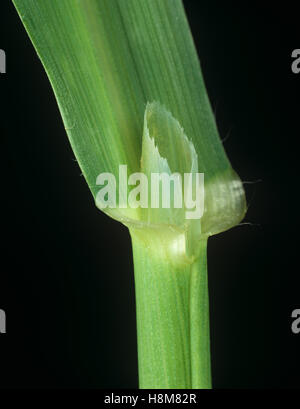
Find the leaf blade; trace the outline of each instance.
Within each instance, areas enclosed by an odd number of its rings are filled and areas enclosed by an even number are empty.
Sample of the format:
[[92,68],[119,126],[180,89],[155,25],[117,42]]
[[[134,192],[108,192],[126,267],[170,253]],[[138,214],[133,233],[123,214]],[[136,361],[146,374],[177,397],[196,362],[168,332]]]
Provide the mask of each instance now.
[[139,171],[139,162],[141,154],[144,110],[148,101],[158,101],[167,108],[182,126],[186,135],[194,144],[198,157],[198,171],[205,174],[206,192],[206,207],[203,219],[203,232],[210,235],[233,226],[243,218],[246,208],[244,193],[241,182],[232,170],[219,136],[204,84],[197,55],[181,1],[177,0],[154,0],[150,1],[132,0],[95,0],[71,2],[67,0],[14,0],[15,5],[46,70],[55,93],[69,139],[78,162],[94,197],[97,193],[96,177],[104,171],[118,175],[118,164],[127,164],[129,173]]

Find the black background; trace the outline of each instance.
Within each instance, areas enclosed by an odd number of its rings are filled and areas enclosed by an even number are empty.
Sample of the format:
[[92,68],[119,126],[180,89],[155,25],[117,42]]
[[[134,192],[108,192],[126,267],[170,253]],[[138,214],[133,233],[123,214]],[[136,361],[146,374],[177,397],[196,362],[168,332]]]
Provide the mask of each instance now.
[[[0,307],[7,313],[7,335],[0,334],[0,387],[45,388],[73,387],[134,388],[138,386],[133,270],[130,239],[126,228],[98,211],[71,151],[51,88],[42,67],[11,3],[0,2],[0,46],[7,54],[7,73],[0,76],[1,108],[1,243]],[[269,8],[245,2],[189,1],[184,2],[201,62],[204,77],[225,148],[234,168],[244,181],[262,181],[246,185],[249,208],[245,221],[251,222],[209,239],[208,256],[211,322],[213,386],[217,388],[297,388],[300,384],[300,336],[291,332],[292,310],[300,307],[300,296],[298,225],[299,110],[300,76],[291,72],[292,50],[300,47],[297,30],[297,10],[289,3],[285,2]]]

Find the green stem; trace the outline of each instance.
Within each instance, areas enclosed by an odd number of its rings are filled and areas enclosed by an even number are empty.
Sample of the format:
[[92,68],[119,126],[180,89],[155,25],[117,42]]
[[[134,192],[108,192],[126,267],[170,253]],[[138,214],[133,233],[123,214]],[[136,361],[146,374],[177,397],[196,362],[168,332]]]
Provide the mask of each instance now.
[[200,255],[193,264],[191,269],[190,290],[190,337],[192,368],[192,388],[211,388],[211,375],[210,352],[210,339],[209,316],[209,298],[207,272],[207,239],[200,242]]
[[189,259],[180,255],[176,258],[181,247],[176,248],[175,240],[171,240],[169,244],[173,249],[173,255],[167,249],[165,237],[157,235],[150,235],[131,229],[134,260],[137,316],[138,344],[139,378],[140,388],[161,388],[168,389],[207,388],[211,388],[210,359],[209,332],[209,311],[206,260],[206,239],[200,242],[200,250],[195,258]]

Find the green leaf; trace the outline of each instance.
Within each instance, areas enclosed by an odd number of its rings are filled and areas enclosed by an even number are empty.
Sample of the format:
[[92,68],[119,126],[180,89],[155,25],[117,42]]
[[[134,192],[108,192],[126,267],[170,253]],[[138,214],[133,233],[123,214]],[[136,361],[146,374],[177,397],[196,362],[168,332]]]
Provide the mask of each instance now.
[[[180,0],[26,0],[14,0],[15,5],[42,62],[52,84],[71,144],[79,164],[95,198],[99,189],[95,180],[101,172],[109,172],[118,175],[119,164],[127,164],[129,174],[140,171],[144,113],[147,102],[157,101],[168,110],[184,130],[185,135],[194,145],[198,158],[198,171],[205,174],[205,215],[202,221],[202,233],[209,235],[220,232],[237,224],[243,217],[246,207],[242,184],[231,168],[219,137],[201,74],[199,63],[182,4]],[[122,218],[118,212],[111,212],[113,217]],[[132,216],[138,220],[137,211]]]
[[[206,247],[207,237],[238,224],[245,214],[246,204],[242,183],[232,168],[221,143],[202,77],[199,62],[181,0],[12,0],[46,71],[54,91],[68,136],[78,162],[99,208],[129,227],[133,245],[137,304],[140,387],[210,387],[208,296],[206,269]],[[204,173],[205,189],[203,218],[187,222],[184,213],[186,209],[142,208],[122,208],[123,200],[129,198],[133,191],[121,192],[116,208],[103,207],[104,196],[99,198],[98,175],[109,172],[117,177],[120,165],[126,166],[128,175],[142,171],[148,176],[154,172]],[[121,189],[118,179],[115,188]]]

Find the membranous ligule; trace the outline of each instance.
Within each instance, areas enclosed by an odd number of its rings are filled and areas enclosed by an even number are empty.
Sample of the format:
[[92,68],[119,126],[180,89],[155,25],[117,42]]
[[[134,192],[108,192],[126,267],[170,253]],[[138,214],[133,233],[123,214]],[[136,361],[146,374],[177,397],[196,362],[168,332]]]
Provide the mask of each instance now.
[[[105,193],[97,195],[96,202],[98,207],[112,217],[124,223],[131,230],[143,230],[143,234],[147,235],[147,230],[151,236],[168,236],[168,251],[171,255],[173,250],[188,256],[197,253],[197,244],[200,239],[226,230],[239,223],[244,216],[246,208],[246,203],[242,182],[230,166],[214,175],[206,172],[198,161],[198,155],[192,140],[188,138],[180,124],[164,106],[157,102],[152,102],[147,104],[145,111],[142,141],[142,149],[139,172],[117,178],[113,186],[116,191],[114,200],[110,201],[108,188]],[[122,171],[127,167],[122,165]]]

